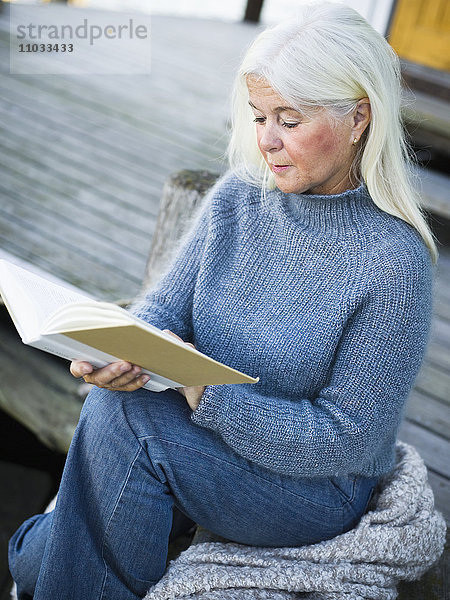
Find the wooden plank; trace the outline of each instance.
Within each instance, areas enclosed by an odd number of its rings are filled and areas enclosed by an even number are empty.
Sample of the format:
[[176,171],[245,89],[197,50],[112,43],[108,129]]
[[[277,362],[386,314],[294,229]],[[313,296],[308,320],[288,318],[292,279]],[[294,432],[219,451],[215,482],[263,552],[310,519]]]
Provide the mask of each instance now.
[[[48,232],[44,239],[39,231],[32,231],[29,222],[10,221],[6,224],[4,220],[0,218],[0,245],[7,251],[23,259],[38,265],[44,270],[52,271],[62,279],[86,291],[94,296],[118,301],[136,294],[139,289],[146,263],[142,263],[142,273],[118,273],[114,270],[106,270],[99,262],[97,257],[84,254],[66,244],[62,246],[60,240],[52,237]],[[27,242],[25,246],[19,243],[25,227],[27,231]]]
[[435,316],[446,320],[446,321],[450,320],[450,306],[447,301],[443,302],[440,301],[439,297],[435,296],[434,311]]
[[[429,382],[435,377],[439,378],[441,373],[446,373],[446,366],[443,371],[442,365],[437,364],[433,361],[429,361],[432,357],[429,353],[424,361],[414,384],[414,389],[425,396],[434,399],[448,409],[450,405],[450,397],[447,395],[436,393],[440,390],[435,388],[439,387],[439,383],[428,387]],[[436,358],[439,360],[448,361],[448,357],[447,350],[441,350],[441,354]],[[434,348],[437,355],[439,350],[436,345]]]
[[[440,272],[437,273],[435,279],[435,295],[439,297],[441,301],[444,301],[448,304],[450,301],[450,278],[449,267],[442,263]],[[448,269],[445,273],[444,269]]]
[[105,143],[105,137],[91,129],[83,129],[78,125],[78,119],[69,123],[65,123],[64,127],[58,127],[53,115],[40,111],[35,102],[32,109],[24,105],[20,106],[20,124],[17,119],[18,105],[0,95],[0,114],[3,127],[6,122],[11,122],[10,134],[15,135],[19,127],[26,129],[31,137],[45,138],[49,145],[56,145],[65,149],[65,152],[72,152],[76,154],[87,152],[86,162],[99,162],[103,165],[107,164],[119,169],[127,176],[144,185],[144,189],[155,187],[149,175],[148,165],[145,161],[139,160],[141,156],[136,145],[126,148],[119,137],[115,137],[115,144]]
[[[4,310],[0,323],[2,334],[0,338],[0,379],[2,383],[0,391],[0,408],[26,426],[48,447],[61,452],[67,451],[78,419],[82,404],[82,399],[79,395],[79,382],[70,375],[67,361],[59,361],[45,353],[24,345],[12,325],[8,325]],[[18,376],[18,365],[20,365],[20,372],[26,376]]]
[[444,216],[450,219],[450,201],[448,193],[450,179],[448,176],[431,170],[417,167],[417,171],[421,181],[422,193],[422,206],[426,209]]
[[[52,78],[47,87],[38,79],[23,76],[19,84],[15,83],[11,90],[3,90],[3,98],[5,102],[16,103],[31,113],[40,110],[57,123],[63,121],[88,132],[91,125],[94,129],[90,132],[94,135],[109,122],[113,126],[114,136],[106,136],[102,143],[108,145],[114,150],[116,135],[136,134],[138,137],[154,135],[154,139],[165,140],[166,144],[179,148],[193,147],[203,157],[210,157],[209,144],[214,143],[223,132],[215,123],[222,123],[212,113],[212,107],[202,113],[205,122],[195,138],[189,135],[190,128],[174,128],[169,125],[175,120],[179,121],[182,108],[175,100],[169,101],[167,89],[160,89],[160,99],[157,104],[154,98],[150,110],[148,103],[137,103],[133,99],[132,81],[126,89],[126,95],[118,97],[118,83],[105,81],[101,88],[96,92],[94,79],[87,94],[67,81]],[[145,86],[135,90],[136,96],[145,98]],[[191,119],[191,129],[197,120],[201,124],[195,111]],[[183,88],[183,98],[186,102],[190,99],[188,91]],[[199,97],[196,111],[201,109],[202,101]],[[111,96],[104,99],[111,85]],[[154,96],[154,85],[147,91]],[[37,105],[37,109],[31,100],[34,94]],[[128,139],[131,148],[133,139]],[[177,93],[181,93],[181,89],[176,89]],[[116,146],[116,152],[121,151]]]
[[444,247],[441,249],[440,256],[440,264],[445,263],[447,266],[450,265],[450,248],[446,247]]
[[438,154],[447,155],[450,151],[450,119],[448,113],[448,99],[436,97],[430,89],[423,91],[415,90],[412,92],[405,88],[402,110],[405,126],[416,148],[425,149],[430,151],[432,156]]
[[31,142],[25,148],[23,144],[8,137],[1,137],[1,152],[3,157],[7,156],[21,163],[28,162],[45,171],[46,175],[55,178],[64,185],[66,183],[74,187],[84,187],[107,199],[113,204],[127,204],[131,209],[138,210],[143,214],[153,216],[148,209],[147,200],[142,193],[138,193],[127,186],[109,179],[107,168],[103,173],[99,170],[95,172],[67,160],[64,161],[62,156],[58,161],[57,153],[50,150],[43,152]]
[[[223,44],[223,38],[230,35],[230,24],[217,22],[213,29],[207,21],[204,25],[200,19],[186,19],[170,18],[170,27],[166,26],[167,18],[153,15],[152,40],[152,74],[157,73],[161,58],[167,60],[160,67],[166,71],[171,62],[175,65],[181,63],[181,67],[186,76],[186,83],[198,77],[203,77],[206,65],[208,71],[216,68],[212,73],[212,82],[221,83],[221,69],[217,68],[220,57],[227,53],[234,54],[233,48]],[[103,54],[104,63],[108,66],[112,60],[120,62],[122,67],[133,62],[134,56],[125,50],[118,53],[112,48],[107,54]],[[236,32],[241,32],[241,36],[245,36],[245,42],[257,32],[249,28],[241,27],[237,24],[233,24],[233,39],[236,43]],[[80,68],[84,67],[86,62],[92,59],[90,52],[85,53],[81,47],[76,57],[71,57],[73,62],[79,58]],[[65,22],[70,21],[73,12],[70,8],[61,14]],[[199,63],[199,51],[207,47],[210,51]],[[56,23],[61,15],[54,7],[51,13]],[[27,5],[27,18],[32,18],[33,8]],[[183,43],[183,51],[177,56],[177,48],[180,44],[181,39]],[[95,15],[95,11],[91,9],[89,13]],[[218,43],[218,37],[222,42],[222,47]],[[100,59],[101,48],[97,52]]]
[[[116,217],[122,215],[129,217],[129,212],[117,210],[106,219],[102,210],[98,207],[78,200],[71,197],[62,198],[60,194],[56,195],[49,190],[45,190],[40,186],[34,190],[29,179],[17,180],[4,168],[0,182],[0,194],[9,201],[16,202],[23,212],[30,210],[30,216],[34,210],[42,211],[42,207],[45,206],[48,219],[52,218],[57,221],[61,220],[77,229],[82,228],[87,233],[91,233],[99,238],[113,242],[115,247],[126,254],[130,253],[136,257],[146,258],[149,242],[154,224],[154,219],[148,219],[146,223],[142,217],[126,224],[127,234],[125,240],[124,235],[124,221]],[[145,223],[144,229],[135,228],[135,222]]]
[[80,195],[87,197],[93,203],[102,201],[105,208],[111,208],[117,206],[126,208],[131,211],[139,208],[140,214],[151,218],[155,216],[154,211],[149,209],[148,203],[141,198],[141,206],[134,206],[133,201],[137,198],[128,199],[126,193],[122,196],[117,189],[101,183],[100,176],[88,178],[84,176],[84,182],[73,176],[68,175],[61,166],[57,167],[44,168],[45,161],[37,157],[33,160],[30,154],[14,150],[11,144],[4,143],[1,139],[0,144],[0,160],[10,172],[18,169],[18,164],[22,168],[24,176],[35,181],[37,185],[48,185],[64,194],[68,194],[75,198]]
[[[231,62],[236,63],[238,58],[237,47],[242,48],[256,33],[248,29],[220,24],[221,33],[229,37],[231,31],[234,43],[219,47],[217,43],[218,36],[208,27],[203,26],[194,20],[189,21],[189,29],[186,29],[186,20],[171,19],[169,25],[164,19],[154,28],[152,37],[154,60],[151,79],[152,92],[161,88],[166,101],[168,84],[171,91],[176,93],[169,103],[165,102],[161,103],[165,110],[169,106],[177,105],[177,96],[188,100],[189,104],[193,102],[203,110],[217,105],[217,99],[226,107],[226,94],[220,99],[220,90],[229,85],[229,81],[233,71]],[[104,94],[110,92],[109,85],[115,84],[112,90],[115,101],[124,90],[124,86],[119,85],[109,77],[93,83],[93,89],[99,89],[102,103],[104,103]],[[125,92],[131,87],[131,94],[128,94],[128,102],[143,96],[142,92],[148,81],[142,78],[129,78]],[[198,97],[199,82],[204,81],[206,76],[211,85]],[[190,43],[193,28],[200,29],[194,44]],[[182,53],[173,52],[174,48],[181,47],[180,39],[184,40]],[[47,85],[53,86],[55,82],[61,81],[61,78],[51,78]],[[198,132],[200,136],[205,129],[205,121]],[[208,52],[199,55],[204,47],[208,47]],[[140,87],[133,94],[137,79]],[[220,126],[215,134],[221,134],[223,130]],[[86,101],[90,101],[92,94],[88,93]],[[207,122],[212,112],[205,114]],[[221,65],[220,61],[225,52],[226,56]],[[215,117],[211,122],[217,123],[217,111]],[[167,53],[167,47],[172,47],[172,52]],[[85,90],[78,89],[80,96]],[[172,129],[172,136],[178,133]],[[214,48],[219,52],[214,55]],[[210,123],[206,123],[209,129]]]
[[409,397],[405,409],[405,413],[408,420],[416,424],[442,436],[445,440],[450,440],[450,408],[448,404],[444,404],[422,392],[414,388]]
[[448,459],[450,455],[450,442],[440,436],[420,427],[416,424],[405,419],[400,426],[399,435],[399,439],[416,447],[424,460],[428,468],[446,479],[450,479],[450,463]]
[[450,353],[450,337],[447,335],[448,331],[448,322],[442,319],[438,314],[434,313],[432,317],[432,325],[424,360],[424,364],[427,363],[445,372],[449,370],[450,360],[449,351]]
[[450,315],[448,316],[450,304],[450,281],[447,280],[447,274],[443,276],[439,272],[435,278],[433,293],[433,297],[434,301],[433,309],[441,315],[446,321],[450,321]]
[[450,101],[450,73],[429,68],[422,65],[401,59],[401,68],[403,77],[409,88],[431,95],[432,97]]
[[[22,83],[26,93],[20,95],[20,86],[15,82],[13,87],[1,86],[1,100],[4,111],[11,103],[18,110],[33,114],[35,118],[50,120],[52,128],[58,130],[75,128],[83,132],[86,138],[80,142],[82,146],[89,145],[89,141],[95,138],[99,147],[107,148],[116,155],[128,152],[138,163],[149,164],[152,153],[161,155],[161,164],[183,157],[188,161],[195,159],[209,160],[211,156],[211,146],[201,145],[201,141],[193,138],[189,145],[189,153],[183,152],[188,142],[186,140],[178,141],[176,133],[169,136],[166,132],[157,132],[161,128],[134,115],[118,114],[108,114],[108,102],[101,113],[100,105],[94,110],[80,110],[80,105],[70,102],[63,102],[50,94],[48,89],[42,94],[36,85],[26,85],[26,79]],[[16,118],[16,126],[20,128],[21,124]],[[137,113],[143,112],[141,108]]]
[[[435,314],[435,318],[434,326],[438,325],[437,329],[441,336],[445,336],[446,340],[450,341],[450,249],[444,245],[439,248],[439,258],[435,274],[434,297],[434,304],[433,309]],[[435,319],[438,315],[439,319]]]
[[448,402],[450,398],[450,373],[428,362],[424,362],[415,382],[415,387],[429,395],[441,400],[444,402]]
[[[450,301],[450,273],[447,266],[440,265],[440,271],[436,273],[434,284],[434,290],[435,294],[439,295],[441,300],[447,302],[447,305]],[[447,271],[443,272],[446,267]]]
[[125,222],[132,241],[134,234],[146,238],[152,233],[151,227],[156,218],[157,208],[153,209],[159,202],[160,193],[148,196],[148,213],[139,212],[139,219],[130,217],[136,213],[136,209],[122,202],[114,202],[98,193],[93,189],[89,189],[82,186],[62,185],[58,178],[51,176],[47,173],[39,175],[39,166],[24,162],[19,167],[17,162],[7,154],[3,152],[0,143],[0,157],[2,161],[2,176],[0,183],[5,197],[14,192],[28,198],[32,198],[47,210],[49,206],[58,207],[55,211],[63,214],[76,210],[86,220],[90,220],[91,215],[103,221],[103,230],[111,226],[123,231]]
[[[0,68],[0,115],[1,119],[0,159],[5,176],[0,179],[0,191],[20,208],[22,221],[15,220],[8,235],[3,231],[2,243],[9,251],[39,263],[43,268],[53,270],[64,279],[71,277],[70,254],[78,243],[77,236],[67,240],[69,248],[57,253],[55,228],[50,233],[50,250],[39,244],[37,226],[45,238],[43,226],[65,215],[64,229],[81,227],[86,252],[91,256],[108,236],[111,242],[129,250],[137,256],[130,259],[138,265],[149,246],[163,182],[174,167],[201,168],[224,152],[226,140],[223,135],[228,112],[227,97],[240,49],[257,33],[245,27],[217,24],[222,36],[205,23],[193,20],[188,32],[185,19],[163,19],[152,33],[154,62],[151,77],[129,77],[125,87],[121,76],[91,77],[88,85],[80,86],[78,80],[63,75],[47,78],[36,76],[9,77],[6,68]],[[132,296],[134,288],[121,283],[116,273],[106,273],[112,264],[110,260],[102,279],[84,263],[83,269],[89,279],[82,287],[94,295],[112,299],[122,298],[124,286]],[[9,25],[6,12],[0,15],[0,60],[6,66],[9,48]],[[77,11],[61,12],[56,9],[55,18],[65,22]],[[81,268],[75,267],[72,280],[78,287],[82,277]],[[46,219],[34,219],[39,204],[47,214]],[[97,233],[99,239],[89,242],[89,233]],[[123,235],[123,224],[131,224],[130,231]],[[28,232],[25,215],[32,221]],[[33,7],[26,7],[27,15],[31,16]],[[140,216],[136,219],[136,206],[141,208]],[[90,222],[82,227],[81,216]],[[124,61],[131,61],[133,57],[124,54]],[[234,43],[223,44],[224,36]],[[215,170],[221,170],[224,166],[216,163]],[[105,227],[101,227],[102,213],[105,219]],[[205,89],[205,79],[211,84]]]
[[[58,164],[64,163],[64,168],[69,168],[77,173],[77,177],[81,182],[86,174],[96,177],[100,176],[107,179],[112,186],[120,186],[141,197],[147,195],[152,186],[148,178],[144,179],[130,173],[127,167],[118,171],[116,161],[111,159],[103,161],[100,158],[102,152],[93,145],[75,143],[74,139],[67,135],[66,128],[59,129],[49,136],[46,132],[47,126],[41,120],[37,123],[36,119],[27,119],[22,112],[21,124],[11,121],[7,118],[2,119],[0,130],[2,139],[8,139],[8,146],[20,152],[26,144],[26,155],[32,158],[45,156],[48,160]],[[0,115],[5,116],[3,112],[0,108]],[[80,177],[78,173],[82,173],[84,177]],[[118,153],[115,158],[119,158]]]
[[435,313],[432,318],[432,323],[429,341],[426,351],[425,360],[445,370],[450,369],[450,322],[444,319]]
[[448,299],[450,299],[450,261],[448,256],[446,252],[446,246],[442,246],[438,249],[439,253],[439,257],[438,262],[436,269],[435,283],[438,288],[442,286],[446,293]]
[[427,93],[415,90],[414,91],[404,90],[404,102],[402,112],[406,121],[413,124],[434,132],[450,140],[450,118],[448,108],[448,103],[446,100],[432,96]]
[[72,251],[78,258],[83,256],[111,269],[117,269],[118,274],[126,278],[141,271],[142,264],[145,259],[145,254],[134,249],[119,246],[106,237],[97,235],[93,232],[86,229],[82,225],[46,210],[42,211],[41,207],[30,201],[25,204],[20,204],[20,195],[10,193],[3,201],[0,211],[3,220],[11,225],[12,221],[31,222],[34,230],[45,239],[51,239]]
[[448,315],[450,304],[450,281],[447,281],[446,277],[442,276],[440,274],[435,277],[434,294],[434,303],[433,308],[435,311],[439,311],[440,316],[448,322],[450,322],[450,317],[446,315]]
[[[104,144],[114,145],[117,136],[124,136],[128,145],[132,148],[134,134],[140,139],[144,134],[149,141],[151,148],[167,150],[172,147],[177,155],[189,145],[189,152],[186,156],[209,160],[211,156],[209,145],[223,132],[213,130],[211,139],[201,139],[212,129],[208,122],[208,113],[205,114],[206,121],[195,137],[182,127],[173,128],[165,123],[171,123],[172,119],[164,118],[169,100],[166,93],[165,102],[152,106],[152,110],[148,110],[148,105],[142,102],[133,107],[132,90],[132,81],[127,88],[128,105],[122,109],[118,108],[115,101],[119,89],[123,88],[114,76],[104,76],[98,101],[93,99],[92,86],[96,86],[93,79],[87,94],[85,89],[70,85],[70,81],[64,82],[70,90],[70,95],[58,95],[58,84],[50,83],[60,78],[52,78],[48,85],[43,85],[42,80],[31,76],[21,76],[20,81],[14,80],[14,86],[2,86],[2,97],[6,100],[22,107],[26,105],[31,112],[36,102],[35,112],[39,109],[43,114],[50,114],[56,123],[72,123],[76,120],[80,127],[87,129],[92,128],[96,131],[103,130],[107,133],[103,140]],[[142,97],[145,88],[136,89],[137,97]],[[189,91],[183,87],[182,97],[185,101]],[[109,85],[113,96],[105,100]],[[187,109],[178,106],[178,115],[183,114]],[[190,85],[197,85],[196,92],[198,94],[198,77]],[[217,121],[217,113],[215,118],[210,120],[213,123]],[[153,86],[147,92],[152,93]],[[165,140],[165,144],[161,145],[161,140]],[[56,88],[53,94],[51,88]],[[176,98],[170,98],[174,103]]]

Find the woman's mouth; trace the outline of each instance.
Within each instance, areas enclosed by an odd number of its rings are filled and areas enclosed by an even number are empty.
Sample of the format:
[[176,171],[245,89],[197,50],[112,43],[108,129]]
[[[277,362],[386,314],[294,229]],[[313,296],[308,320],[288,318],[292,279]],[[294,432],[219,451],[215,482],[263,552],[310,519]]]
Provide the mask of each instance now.
[[291,165],[281,165],[271,164],[271,166],[272,172],[277,173],[279,173],[285,171],[291,167]]

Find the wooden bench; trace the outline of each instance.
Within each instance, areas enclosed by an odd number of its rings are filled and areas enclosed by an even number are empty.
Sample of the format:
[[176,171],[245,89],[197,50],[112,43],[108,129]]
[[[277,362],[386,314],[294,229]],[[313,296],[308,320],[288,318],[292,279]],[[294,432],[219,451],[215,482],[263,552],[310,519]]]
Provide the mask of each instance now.
[[[2,385],[0,392],[0,407],[32,430],[45,445],[61,452],[67,451],[87,389],[68,374],[67,363],[21,344],[15,331],[4,323],[0,343],[0,378]],[[450,328],[442,326],[442,313],[445,321],[450,315],[450,276],[442,279],[437,296],[439,300],[433,320],[439,319],[437,337],[431,340],[428,360],[426,359],[407,410],[400,437],[418,448],[430,470],[430,481],[435,493],[437,506],[450,521],[450,490],[449,483],[450,469],[448,465],[449,380],[445,365],[444,351],[450,356]],[[218,176],[206,171],[182,171],[169,178],[164,187],[157,224],[146,269],[144,288],[154,282],[171,249],[183,233],[184,226],[206,192]],[[401,600],[444,598],[448,574],[448,550],[438,564],[418,582],[401,584]],[[171,557],[184,548],[190,538],[184,538],[171,548]],[[18,379],[18,368],[23,373],[27,373],[27,377]],[[450,265],[450,251],[444,258]],[[436,367],[435,360],[442,366],[441,371]]]

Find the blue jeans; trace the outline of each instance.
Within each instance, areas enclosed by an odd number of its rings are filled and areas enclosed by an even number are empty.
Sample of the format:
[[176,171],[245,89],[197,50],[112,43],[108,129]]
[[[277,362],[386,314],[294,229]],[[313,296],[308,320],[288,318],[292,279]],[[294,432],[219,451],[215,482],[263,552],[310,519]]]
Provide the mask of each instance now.
[[355,526],[364,512],[376,480],[366,478],[297,478],[277,474],[240,457],[213,432],[193,424],[190,418],[191,411],[184,398],[178,392],[171,390],[157,394],[142,389],[131,393],[94,389],[87,398],[67,458],[55,510],[49,514],[35,516],[25,522],[11,538],[9,552],[10,570],[18,586],[19,599],[50,600],[138,600],[162,577],[165,570],[169,537],[188,530],[195,522],[225,538],[241,543],[262,546],[301,546],[333,537]]

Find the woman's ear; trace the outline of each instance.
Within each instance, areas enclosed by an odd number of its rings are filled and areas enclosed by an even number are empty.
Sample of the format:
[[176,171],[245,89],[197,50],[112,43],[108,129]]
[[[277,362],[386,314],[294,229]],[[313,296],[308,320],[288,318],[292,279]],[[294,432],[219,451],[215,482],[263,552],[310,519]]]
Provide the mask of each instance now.
[[366,97],[359,100],[354,111],[353,116],[353,123],[352,132],[353,138],[359,140],[364,131],[368,125],[371,119],[371,108],[369,98]]

